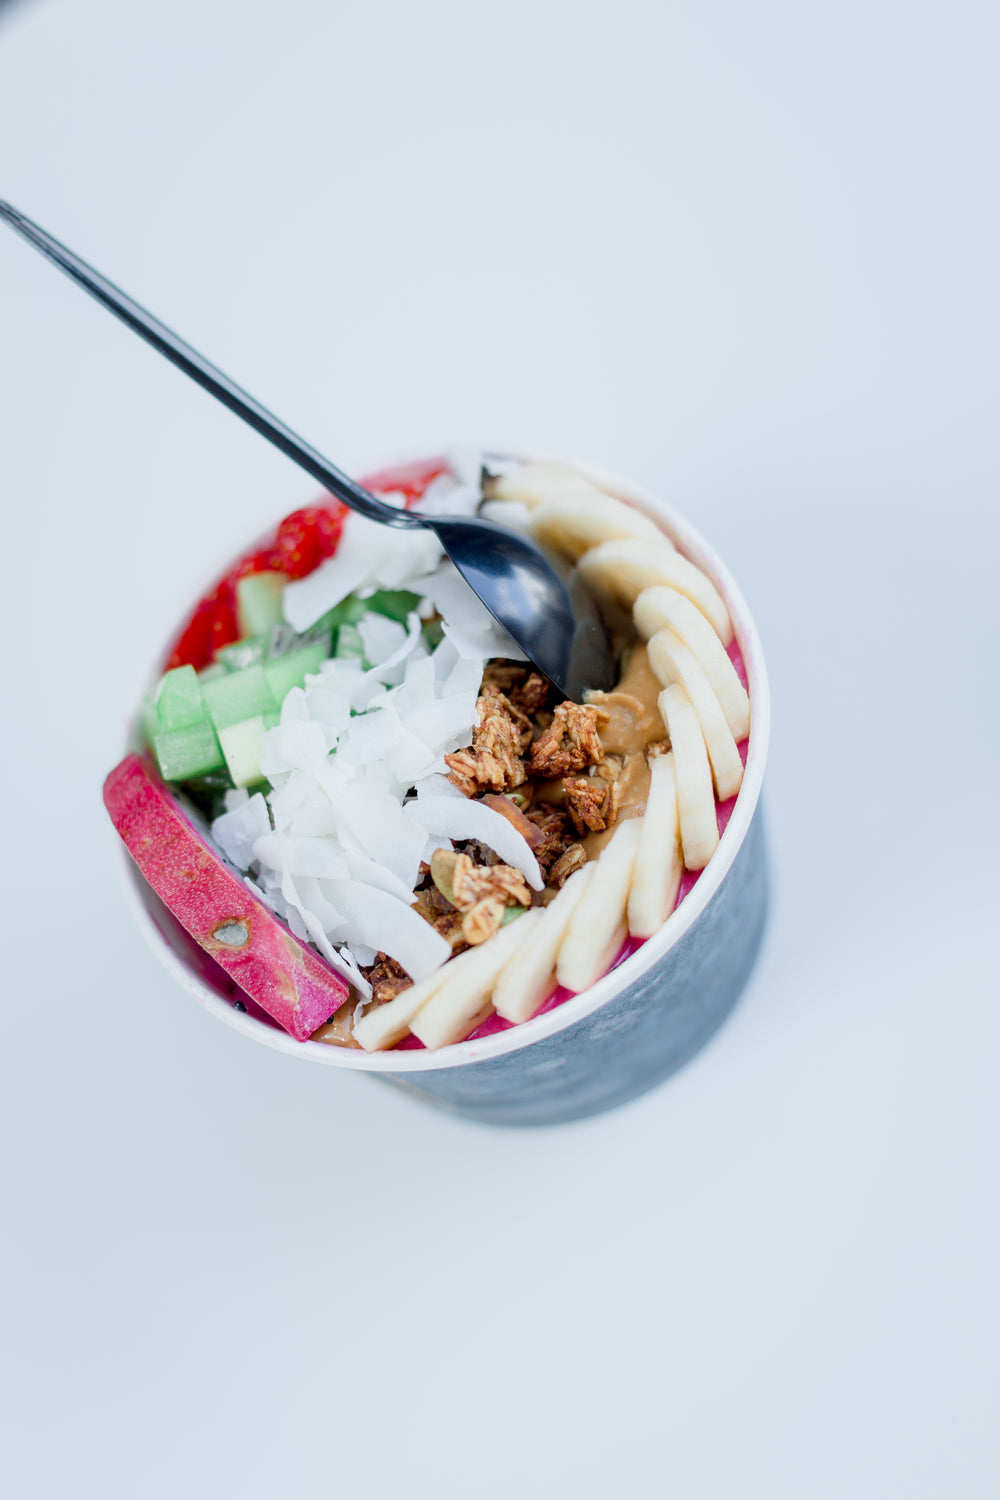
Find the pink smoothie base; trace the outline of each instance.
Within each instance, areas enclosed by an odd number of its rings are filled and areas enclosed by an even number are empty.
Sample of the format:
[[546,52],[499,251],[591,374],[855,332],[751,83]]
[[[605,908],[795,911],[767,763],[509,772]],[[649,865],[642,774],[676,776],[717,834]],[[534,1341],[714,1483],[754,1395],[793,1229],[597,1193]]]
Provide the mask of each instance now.
[[[466,1038],[467,1041],[485,1038],[511,1029],[515,1024],[494,1013]],[[549,998],[535,1015],[544,1015],[573,998],[576,993],[558,985]],[[608,972],[611,972],[640,949],[648,939],[627,937]],[[684,870],[672,914],[696,885],[703,872]],[[735,808],[737,796],[722,802],[716,801],[716,814],[720,838],[724,833]],[[746,666],[735,636],[727,651],[744,688],[748,687]],[[414,1036],[409,1036],[397,1045],[396,1050],[423,1050],[425,1045]],[[738,747],[742,763],[746,767],[749,739],[744,739]]]

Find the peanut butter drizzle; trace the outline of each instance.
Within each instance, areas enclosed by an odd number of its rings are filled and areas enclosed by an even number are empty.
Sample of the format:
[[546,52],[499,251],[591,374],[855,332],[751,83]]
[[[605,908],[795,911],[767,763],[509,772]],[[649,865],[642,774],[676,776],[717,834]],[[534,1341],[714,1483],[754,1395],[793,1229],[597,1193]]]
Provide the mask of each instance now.
[[601,705],[609,713],[609,721],[600,731],[601,742],[606,754],[623,755],[643,750],[645,746],[667,736],[658,708],[658,698],[663,687],[650,667],[646,645],[638,642],[631,653],[624,674],[610,693],[592,692],[587,695],[587,702]]
[[353,1011],[357,1002],[354,998],[349,998],[335,1013],[331,1019],[310,1035],[310,1040],[343,1047],[360,1048],[360,1044],[354,1039],[352,1032]]
[[607,830],[589,834],[581,841],[589,860],[596,858],[612,836],[619,821],[644,814],[650,783],[650,773],[645,753],[646,746],[668,736],[658,709],[658,699],[662,686],[650,667],[646,645],[639,643],[632,651],[622,678],[610,693],[593,692],[587,695],[587,702],[598,703],[608,711],[610,721],[599,731],[605,753],[622,756],[625,762],[618,782],[623,788],[617,823]]

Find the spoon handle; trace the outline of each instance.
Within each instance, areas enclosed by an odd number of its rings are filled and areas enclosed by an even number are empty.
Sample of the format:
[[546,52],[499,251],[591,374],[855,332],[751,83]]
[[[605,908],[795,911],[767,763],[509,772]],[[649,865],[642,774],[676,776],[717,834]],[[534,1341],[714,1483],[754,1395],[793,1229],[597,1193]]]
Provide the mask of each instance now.
[[374,521],[396,527],[424,525],[420,517],[380,501],[333,465],[196,350],[81,258],[9,204],[0,199],[0,218],[124,323],[339,498],[352,509]]

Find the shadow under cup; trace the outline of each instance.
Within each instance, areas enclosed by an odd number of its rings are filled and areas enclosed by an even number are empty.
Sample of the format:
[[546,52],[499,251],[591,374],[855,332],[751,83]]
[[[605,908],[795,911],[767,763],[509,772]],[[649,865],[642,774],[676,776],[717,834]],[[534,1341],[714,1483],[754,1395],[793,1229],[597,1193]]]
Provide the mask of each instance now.
[[139,923],[160,959],[194,997],[228,1025],[265,1045],[326,1066],[368,1072],[421,1099],[485,1123],[528,1126],[567,1122],[603,1112],[642,1094],[677,1070],[703,1047],[732,1010],[752,970],[766,923],[768,879],[760,800],[769,733],[769,693],[760,642],[745,603],[729,573],[698,533],[660,500],[613,477],[585,470],[598,483],[651,516],[686,554],[713,579],[729,606],[746,671],[751,703],[751,727],[743,785],[713,858],[661,929],[588,990],[518,1026],[434,1051],[404,1049],[371,1054],[316,1042],[298,1043],[255,1007],[229,977],[184,930],[143,879],[123,847],[128,887]]

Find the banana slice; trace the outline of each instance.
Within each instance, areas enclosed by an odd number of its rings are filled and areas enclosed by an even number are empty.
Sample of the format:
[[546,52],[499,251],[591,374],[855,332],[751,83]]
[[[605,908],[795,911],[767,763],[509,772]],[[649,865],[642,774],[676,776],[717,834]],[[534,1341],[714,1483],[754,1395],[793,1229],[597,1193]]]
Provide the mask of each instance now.
[[652,765],[650,788],[641,825],[639,844],[634,863],[627,907],[628,927],[632,935],[646,938],[655,933],[673,910],[683,870],[673,752],[658,756]]
[[488,497],[492,498],[518,501],[533,509],[553,496],[567,492],[585,492],[600,499],[605,493],[572,468],[561,463],[524,463],[515,473],[503,474],[487,479],[484,488]]
[[384,1050],[394,1046],[405,1037],[417,1012],[441,986],[444,981],[460,970],[464,960],[471,957],[476,950],[470,951],[448,961],[444,966],[422,980],[412,985],[386,1004],[368,1012],[354,1025],[354,1037],[366,1051]]
[[556,973],[558,983],[575,992],[584,990],[604,974],[616,956],[626,935],[625,914],[634,861],[640,838],[641,820],[636,818],[621,823],[595,863],[594,872],[570,919],[558,954]]
[[673,753],[681,838],[685,866],[693,871],[704,868],[718,844],[719,839],[711,770],[700,724],[690,699],[681,685],[675,684],[665,688],[658,698],[659,711],[668,729]]
[[716,694],[736,743],[741,742],[749,734],[750,718],[749,697],[738,676],[734,666],[716,634],[702,613],[682,594],[667,586],[653,586],[638,594],[633,607],[634,624],[641,637],[646,641],[664,629],[670,629],[685,645],[699,664]]
[[540,543],[550,547],[574,561],[583,553],[605,541],[629,537],[672,545],[655,523],[635,508],[622,501],[587,488],[556,494],[547,499],[534,510],[531,517],[531,529]]
[[714,585],[702,571],[681,555],[663,537],[656,541],[634,538],[622,538],[602,543],[583,555],[578,565],[580,576],[595,592],[631,609],[638,595],[652,585],[667,585],[683,595],[705,616],[725,645],[732,641],[733,631],[727,607]]
[[648,644],[649,661],[654,673],[665,687],[678,682],[687,693],[699,720],[719,799],[723,801],[737,794],[743,778],[743,767],[735,741],[717,697],[706,675],[693,655],[672,630],[665,628],[652,637]]
[[543,909],[542,919],[502,971],[493,992],[492,1003],[497,1013],[514,1023],[521,1023],[532,1017],[556,987],[555,971],[557,956],[568,925],[598,862],[592,862],[571,875],[551,903]]
[[410,1030],[431,1050],[465,1039],[493,1010],[490,998],[498,975],[503,967],[527,938],[543,915],[542,908],[535,908],[525,913],[484,943],[453,960],[446,966],[444,980],[410,1022]]

